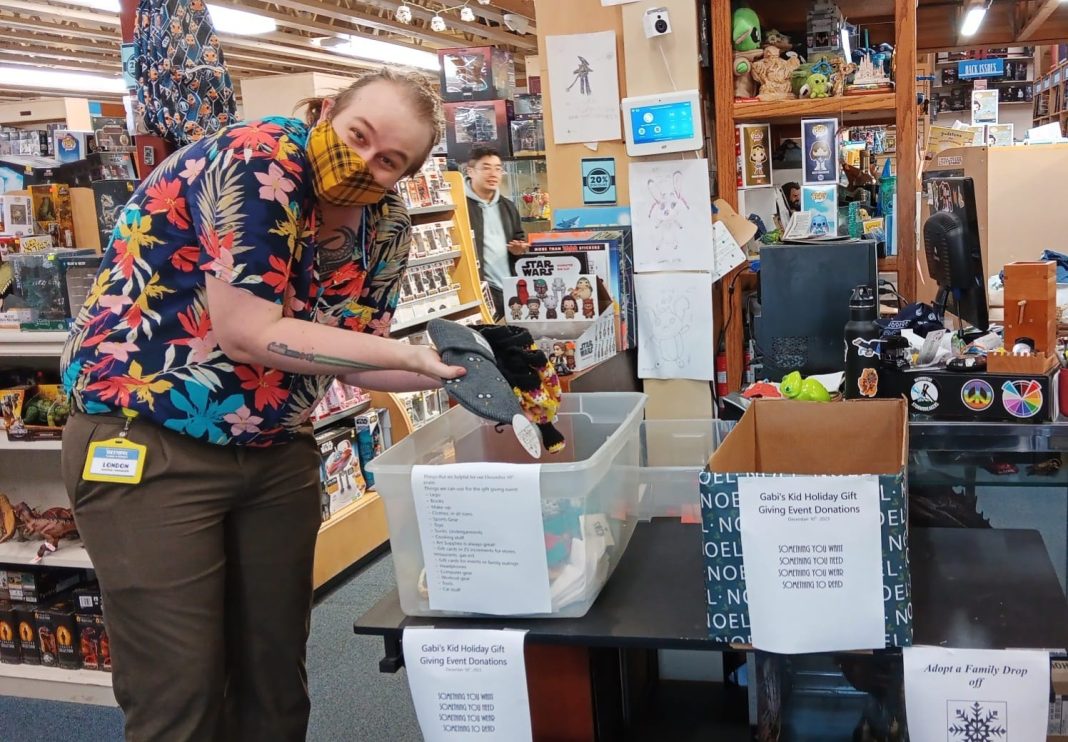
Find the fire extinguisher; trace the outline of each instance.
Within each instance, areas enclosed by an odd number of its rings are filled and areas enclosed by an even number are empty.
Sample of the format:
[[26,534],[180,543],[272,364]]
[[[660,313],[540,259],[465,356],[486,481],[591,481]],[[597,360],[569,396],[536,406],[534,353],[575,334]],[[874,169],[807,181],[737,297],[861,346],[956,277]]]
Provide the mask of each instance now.
[[728,367],[727,354],[725,349],[722,345],[715,357],[714,367],[715,375],[715,391],[717,399],[722,399],[729,393],[728,376]]

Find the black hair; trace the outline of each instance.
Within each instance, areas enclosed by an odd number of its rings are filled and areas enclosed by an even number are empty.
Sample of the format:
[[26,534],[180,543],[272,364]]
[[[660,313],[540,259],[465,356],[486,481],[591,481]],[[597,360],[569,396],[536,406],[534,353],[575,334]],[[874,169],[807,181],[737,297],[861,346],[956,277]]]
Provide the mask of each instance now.
[[518,296],[514,296],[509,299],[508,304],[509,307],[520,305],[520,306],[523,304],[521,303]]
[[532,303],[534,303],[540,306],[541,305],[541,301],[535,296],[530,296],[528,299],[527,303],[528,305]]
[[496,148],[483,146],[479,146],[473,148],[468,159],[469,163],[475,163],[488,157],[497,157],[498,159],[502,159],[500,152]]

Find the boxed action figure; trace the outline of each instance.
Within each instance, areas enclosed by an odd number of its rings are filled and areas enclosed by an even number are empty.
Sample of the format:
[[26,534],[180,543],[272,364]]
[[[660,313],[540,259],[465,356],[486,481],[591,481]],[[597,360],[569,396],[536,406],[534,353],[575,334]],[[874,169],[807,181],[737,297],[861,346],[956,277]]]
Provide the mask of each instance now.
[[54,157],[62,163],[75,162],[84,158],[88,155],[92,133],[88,132],[74,131],[66,129],[56,129],[53,133]]
[[79,655],[82,669],[111,671],[111,662],[108,639],[102,616],[97,614],[78,613],[74,616],[78,634]]
[[95,152],[78,161],[64,164],[60,167],[56,178],[72,187],[90,187],[94,181],[109,180],[135,180],[137,175],[132,154],[128,152]]
[[10,194],[0,195],[0,233],[7,235],[22,236],[34,234],[34,226],[32,200],[29,196]]
[[363,496],[367,486],[363,475],[355,442],[355,431],[351,426],[323,432],[315,437],[321,454],[320,472],[323,515],[325,519],[335,514],[346,506]]
[[34,185],[29,187],[35,225],[35,233],[41,235],[51,235],[53,247],[73,248],[75,244],[74,239],[74,229],[70,189],[65,184],[49,184],[47,185]]
[[0,663],[9,664],[19,664],[21,660],[21,654],[18,636],[18,626],[14,608],[10,602],[0,601]]
[[31,609],[46,602],[63,591],[78,585],[84,580],[83,572],[69,572],[38,568],[15,569],[0,570],[0,585],[6,584],[10,600],[15,603],[36,604],[31,605]]
[[62,599],[46,607],[37,609],[35,613],[39,645],[41,653],[41,661],[43,665],[75,669],[80,668],[81,664],[78,648],[74,604],[70,599]]
[[513,120],[511,124],[511,140],[513,157],[544,156],[545,152],[545,140],[542,120]]
[[515,88],[515,71],[512,53],[492,47],[438,49],[440,68],[442,98],[445,102],[468,101],[488,101],[513,98]]
[[109,180],[95,181],[91,185],[94,196],[98,226],[100,247],[105,248],[109,245],[115,227],[127,203],[137,187],[137,181],[130,179],[125,180]]
[[15,604],[13,608],[18,628],[17,629],[19,648],[22,664],[41,665],[41,652],[38,642],[37,621],[35,615],[35,606],[26,604]]
[[447,146],[450,157],[459,162],[467,162],[474,147],[490,147],[496,149],[504,160],[511,156],[511,147],[509,121],[510,117],[509,102],[502,100],[483,102],[445,103],[445,113]]
[[357,446],[361,466],[364,470],[366,483],[368,488],[374,487],[374,476],[367,468],[368,463],[382,453],[386,448],[379,414],[377,410],[370,410],[365,413],[357,416],[354,421],[355,425]]

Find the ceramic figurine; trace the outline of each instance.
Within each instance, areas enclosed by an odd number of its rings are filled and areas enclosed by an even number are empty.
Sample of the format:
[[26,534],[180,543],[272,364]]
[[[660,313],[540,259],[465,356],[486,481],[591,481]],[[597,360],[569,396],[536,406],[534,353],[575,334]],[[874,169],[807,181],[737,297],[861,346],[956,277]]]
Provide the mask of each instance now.
[[846,81],[848,76],[856,72],[857,66],[851,62],[847,62],[843,57],[835,57],[831,62],[833,68],[833,72],[831,76],[831,94],[836,97],[844,96]]
[[766,46],[763,58],[753,63],[752,76],[760,84],[759,99],[765,101],[787,100],[795,97],[791,89],[791,72],[800,65],[800,58],[795,54],[786,59],[782,58],[780,49],[775,46]]

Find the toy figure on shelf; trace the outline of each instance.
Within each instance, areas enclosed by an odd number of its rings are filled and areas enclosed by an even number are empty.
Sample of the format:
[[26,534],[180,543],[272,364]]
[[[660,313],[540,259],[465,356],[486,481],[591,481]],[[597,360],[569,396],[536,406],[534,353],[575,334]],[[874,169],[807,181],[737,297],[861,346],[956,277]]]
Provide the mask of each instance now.
[[540,207],[539,218],[543,220],[551,220],[550,198],[548,192],[540,192],[537,196],[537,202]]
[[885,92],[892,89],[892,83],[888,75],[881,66],[876,66],[873,60],[874,52],[864,55],[858,65],[853,78],[845,94],[852,95]]
[[775,29],[771,29],[765,36],[765,45],[776,46],[783,53],[789,52],[793,48],[793,44],[788,36]]
[[857,66],[843,57],[836,57],[831,60],[833,71],[831,78],[831,92],[834,97],[839,97],[844,95],[847,78],[856,72]]
[[809,75],[800,92],[800,97],[817,98],[823,98],[830,97],[831,93],[830,81],[825,75],[818,73]]
[[734,53],[735,98],[752,98],[754,94],[754,82],[751,75],[753,63],[763,55],[762,40],[759,18],[755,12],[748,8],[740,8],[733,13],[732,33]]
[[753,63],[752,76],[760,85],[758,98],[763,101],[774,101],[791,99],[795,97],[791,89],[791,74],[800,64],[800,58],[792,52],[790,58],[782,59],[780,49],[775,46],[766,46],[764,52],[764,57]]

